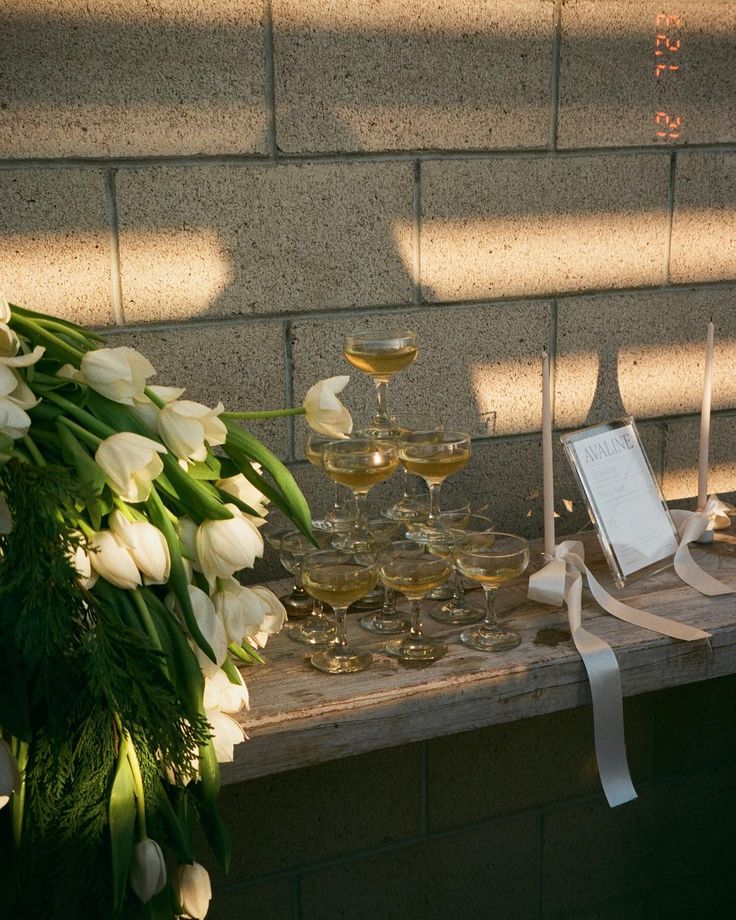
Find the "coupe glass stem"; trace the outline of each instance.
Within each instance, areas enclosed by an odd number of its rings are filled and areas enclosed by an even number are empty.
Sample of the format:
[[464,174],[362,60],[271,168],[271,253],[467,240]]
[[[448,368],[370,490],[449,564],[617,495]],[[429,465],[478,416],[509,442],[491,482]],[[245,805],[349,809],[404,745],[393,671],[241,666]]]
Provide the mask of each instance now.
[[465,595],[462,575],[456,567],[453,573],[453,590],[452,605],[457,609],[465,607]]
[[422,632],[420,615],[421,609],[421,599],[411,599],[410,604],[411,621],[410,632],[411,636],[422,637]]
[[499,627],[497,620],[495,608],[496,606],[496,588],[483,585],[484,590],[486,611],[484,620],[482,625],[487,628],[496,631]]
[[440,510],[439,498],[442,482],[429,482],[427,483],[430,493],[430,507],[429,520],[434,522],[439,518]]
[[337,652],[347,647],[348,643],[347,639],[346,622],[346,617],[347,607],[337,608],[337,606],[334,610],[336,625],[335,637],[331,644],[332,650]]
[[373,378],[376,390],[377,404],[377,411],[374,420],[374,424],[387,428],[390,423],[390,418],[388,413],[387,398],[387,393],[388,381],[384,379]]
[[367,509],[366,505],[367,501],[367,493],[363,492],[355,492],[354,495],[356,507],[356,517],[354,527],[355,532],[359,532],[365,529],[367,520]]

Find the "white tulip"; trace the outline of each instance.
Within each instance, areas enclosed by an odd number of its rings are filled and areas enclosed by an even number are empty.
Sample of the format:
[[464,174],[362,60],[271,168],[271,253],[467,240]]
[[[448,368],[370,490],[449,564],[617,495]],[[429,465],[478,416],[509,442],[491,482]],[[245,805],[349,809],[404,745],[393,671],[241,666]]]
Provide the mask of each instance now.
[[167,878],[165,862],[160,846],[153,840],[146,837],[138,842],[134,849],[129,877],[130,887],[143,904],[148,902],[165,887]]
[[[205,592],[193,585],[188,585],[188,591],[195,619],[203,636],[214,652],[217,661],[213,663],[211,659],[194,644],[193,646],[199,665],[206,677],[214,676],[226,658],[228,641],[223,622],[216,612],[213,603]],[[181,623],[184,624],[179,605],[174,595],[170,593],[166,600],[167,607],[177,613]]]
[[216,611],[223,621],[229,642],[241,643],[245,633],[246,617],[248,598],[244,595],[245,589],[233,578],[228,579],[218,579],[218,590],[211,596]]
[[191,865],[185,864],[178,866],[173,875],[172,882],[174,893],[182,912],[181,916],[198,920],[205,918],[209,908],[209,904],[212,896],[211,885],[208,872],[203,866],[195,862]]
[[249,623],[246,629],[245,637],[253,647],[265,647],[268,637],[277,633],[281,630],[287,619],[287,614],[283,605],[272,591],[262,586],[255,586],[249,589],[257,599],[260,605],[259,620],[257,624]]
[[306,415],[306,421],[314,431],[336,439],[346,438],[353,429],[353,422],[350,413],[335,395],[342,391],[349,381],[349,376],[342,375],[319,381],[308,390],[303,403]]
[[67,364],[57,372],[60,376],[78,380],[112,401],[131,406],[135,406],[135,397],[141,397],[146,386],[146,379],[155,374],[155,370],[148,360],[135,349],[125,346],[113,348],[101,348],[87,352],[82,359],[79,371]]
[[202,571],[197,557],[196,544],[197,525],[190,517],[182,516],[177,521],[176,528],[182,547],[185,560],[189,560],[197,571]]
[[2,739],[0,739],[0,809],[4,807],[10,800],[12,794],[20,789],[21,782],[18,768],[16,760],[8,744]]
[[14,351],[20,344],[16,341],[10,347],[12,352],[7,355],[0,354],[0,432],[15,440],[27,434],[31,424],[31,420],[26,411],[37,404],[37,399],[15,368],[29,366],[37,362],[43,355],[44,349],[38,345],[32,353],[15,356]]
[[256,527],[235,505],[226,503],[225,507],[232,512],[233,516],[230,520],[206,520],[198,527],[196,537],[196,553],[199,565],[211,584],[216,577],[227,578],[239,570],[252,567],[256,557],[262,557],[264,546],[263,539]]
[[156,441],[131,432],[121,432],[112,435],[104,440],[97,449],[94,459],[104,472],[106,480],[112,489],[125,500],[132,503],[143,502],[150,496],[153,480],[163,471],[163,463],[158,453],[166,453],[166,449]]
[[94,586],[98,578],[97,572],[93,572],[90,557],[83,545],[78,545],[71,560],[73,566],[79,578],[80,583],[85,589],[89,589]]
[[228,715],[217,709],[205,710],[205,715],[213,731],[212,741],[218,763],[231,763],[234,759],[234,747],[246,740],[245,732],[239,724]]
[[213,409],[196,402],[188,400],[174,400],[161,409],[158,418],[158,430],[164,442],[174,455],[185,461],[191,462],[204,461],[207,455],[207,445],[212,446],[223,444],[227,436],[227,428],[218,415],[225,410],[221,402]]
[[120,588],[131,590],[141,585],[141,578],[140,573],[132,556],[115,534],[109,530],[96,532],[90,542],[90,560],[93,570],[107,581]]
[[1,296],[0,299],[0,325],[7,325],[10,321],[12,316],[9,301]]
[[240,672],[236,670],[239,680],[238,684],[232,683],[227,675],[220,669],[210,678],[205,679],[203,703],[206,710],[219,710],[226,713],[236,713],[243,709],[250,710],[249,699],[249,694]]
[[136,565],[144,577],[144,584],[165,584],[169,579],[171,565],[169,548],[162,532],[148,521],[131,521],[119,510],[115,508],[109,516],[108,521],[110,528],[130,553]]
[[[237,498],[251,508],[260,519],[250,518],[257,527],[266,522],[262,520],[268,512],[267,506],[269,499],[265,496],[240,473],[234,476],[219,480],[215,483],[216,487]],[[253,469],[260,474],[261,470],[260,464],[252,463]]]

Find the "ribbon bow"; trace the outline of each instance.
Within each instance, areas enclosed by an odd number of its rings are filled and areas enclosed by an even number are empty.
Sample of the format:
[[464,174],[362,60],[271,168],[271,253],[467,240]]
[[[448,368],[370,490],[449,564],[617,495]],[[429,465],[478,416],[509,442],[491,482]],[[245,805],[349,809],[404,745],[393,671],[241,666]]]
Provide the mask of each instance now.
[[590,682],[593,708],[596,757],[603,789],[610,807],[614,807],[638,797],[631,779],[626,756],[620,670],[611,646],[582,626],[582,591],[584,577],[596,602],[609,613],[627,622],[674,638],[691,641],[710,637],[709,633],[629,606],[613,598],[595,578],[585,564],[583,544],[579,541],[564,541],[555,548],[555,557],[540,570],[530,576],[528,594],[529,600],[560,606],[565,602],[573,641],[582,659]]
[[693,559],[688,546],[690,542],[712,543],[714,531],[728,528],[730,524],[729,512],[735,511],[734,507],[720,500],[717,495],[710,495],[704,509],[693,512],[677,509],[669,511],[677,529],[680,542],[673,561],[674,568],[678,576],[689,585],[708,597],[734,593],[734,589],[705,572]]

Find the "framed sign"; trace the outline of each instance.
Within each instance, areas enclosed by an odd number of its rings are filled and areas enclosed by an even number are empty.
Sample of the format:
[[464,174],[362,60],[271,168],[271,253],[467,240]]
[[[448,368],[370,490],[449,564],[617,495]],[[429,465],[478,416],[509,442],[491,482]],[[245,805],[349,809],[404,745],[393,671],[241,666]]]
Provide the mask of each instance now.
[[631,417],[593,426],[561,436],[561,440],[584,496],[588,510],[616,584],[620,588],[630,581],[658,570],[671,562],[678,545],[677,533],[645,452],[634,421]]

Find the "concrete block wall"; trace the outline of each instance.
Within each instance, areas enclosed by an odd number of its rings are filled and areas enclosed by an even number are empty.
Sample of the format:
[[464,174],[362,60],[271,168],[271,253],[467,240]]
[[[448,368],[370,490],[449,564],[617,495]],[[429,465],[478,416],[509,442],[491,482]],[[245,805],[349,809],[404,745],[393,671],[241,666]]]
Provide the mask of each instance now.
[[292,920],[620,920],[730,920],[733,913],[730,873],[736,851],[736,728],[733,705],[736,678],[729,677],[625,700],[627,746],[638,799],[612,811],[605,802],[596,773],[590,708],[585,707],[360,756],[228,787],[222,793],[226,819],[240,842],[228,880],[216,874],[212,918]]
[[[492,3],[344,0],[157,0],[29,0],[0,3],[0,289],[13,300],[93,324],[151,354],[161,382],[188,385],[192,397],[238,409],[298,405],[314,379],[348,370],[341,355],[341,334],[360,325],[410,323],[420,335],[420,359],[390,387],[395,411],[430,412],[474,434],[475,460],[455,489],[492,508],[498,523],[535,535],[539,530],[540,353],[548,348],[556,370],[555,425],[561,430],[629,413],[644,421],[652,461],[669,498],[686,499],[695,494],[694,446],[707,319],[717,324],[713,486],[729,494],[736,486],[732,428],[736,394],[730,371],[736,347],[736,78],[733,63],[736,10],[731,0],[682,0],[671,11],[653,0],[496,0]],[[328,492],[303,462],[298,421],[258,426],[318,501]],[[571,529],[585,518],[562,456],[557,469],[558,509]],[[368,418],[370,384],[355,374],[344,397],[359,420]],[[657,111],[682,120],[678,138],[657,138]],[[660,62],[680,68],[654,76]]]

